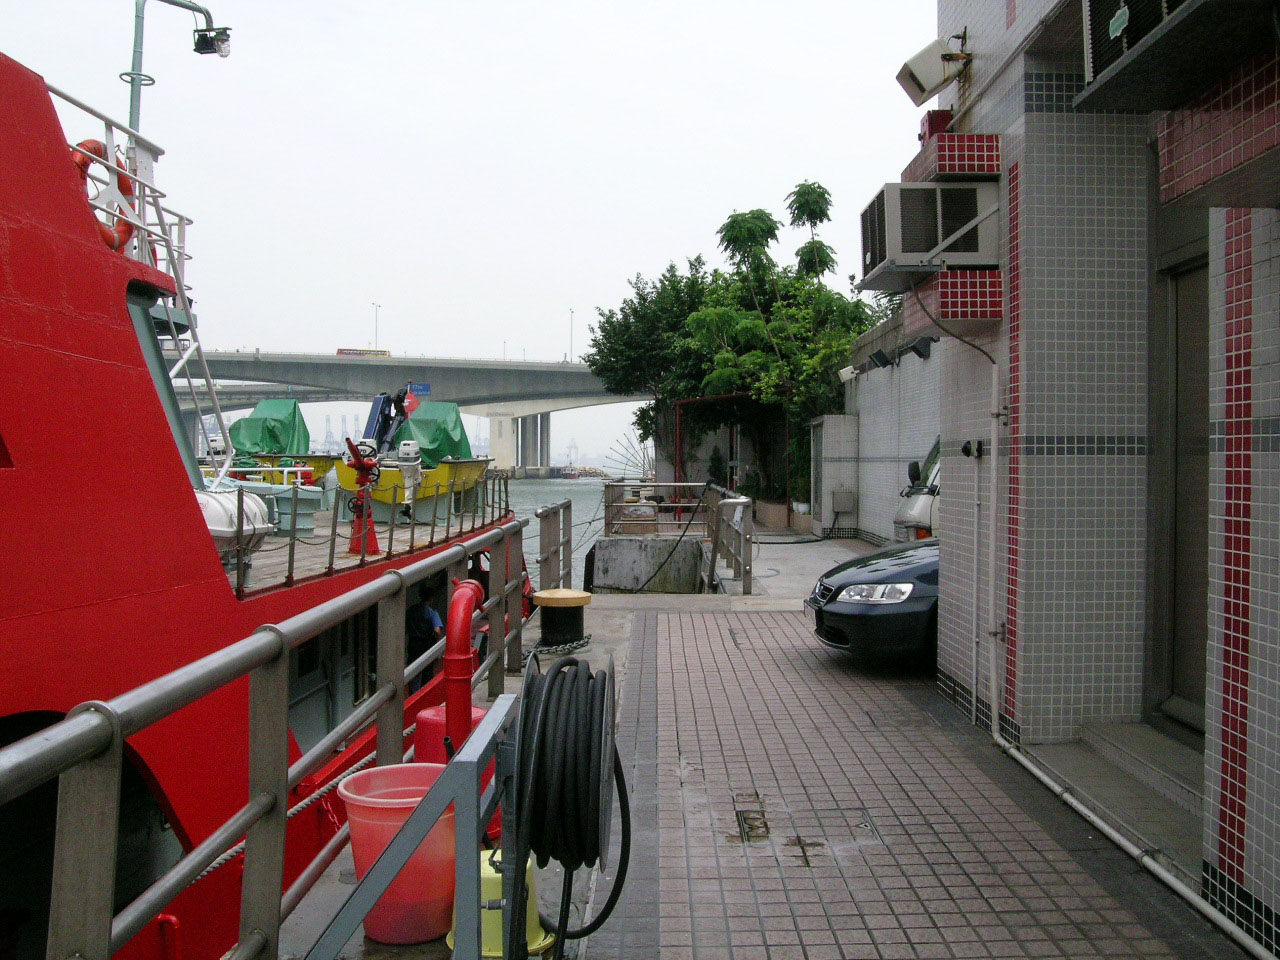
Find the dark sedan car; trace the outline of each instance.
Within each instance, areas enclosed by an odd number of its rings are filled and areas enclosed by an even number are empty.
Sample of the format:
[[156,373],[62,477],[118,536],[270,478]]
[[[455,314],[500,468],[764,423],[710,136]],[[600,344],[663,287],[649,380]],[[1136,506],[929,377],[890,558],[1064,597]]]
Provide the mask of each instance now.
[[918,656],[931,652],[936,644],[939,556],[936,538],[891,547],[841,564],[822,574],[805,604],[805,612],[818,639],[827,647],[857,654]]

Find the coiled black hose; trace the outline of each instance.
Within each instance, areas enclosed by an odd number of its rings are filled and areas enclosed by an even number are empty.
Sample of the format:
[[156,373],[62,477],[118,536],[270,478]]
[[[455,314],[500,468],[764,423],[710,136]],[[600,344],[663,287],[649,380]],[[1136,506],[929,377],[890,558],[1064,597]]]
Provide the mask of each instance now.
[[[510,947],[516,960],[529,957],[523,936],[526,908],[525,865],[532,854],[541,868],[554,859],[563,866],[564,880],[558,919],[540,918],[556,934],[554,960],[561,960],[566,941],[591,935],[605,923],[616,905],[626,880],[631,840],[630,811],[622,763],[613,742],[612,669],[592,671],[589,663],[571,656],[560,658],[543,674],[532,668],[526,677],[518,763],[517,828],[514,851],[515,888],[511,929],[516,934]],[[608,781],[610,771],[615,781],[621,822],[619,862],[610,894],[596,917],[579,929],[568,928],[574,872],[581,867],[594,867],[607,853],[608,829],[612,811]]]

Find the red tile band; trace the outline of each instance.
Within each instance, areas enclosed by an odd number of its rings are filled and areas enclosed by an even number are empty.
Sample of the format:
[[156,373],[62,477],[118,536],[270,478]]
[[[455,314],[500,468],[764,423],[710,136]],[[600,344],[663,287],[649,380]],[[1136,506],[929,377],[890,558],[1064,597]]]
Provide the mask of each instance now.
[[1280,142],[1280,48],[1275,48],[1246,62],[1209,90],[1183,108],[1166,113],[1159,122],[1158,135],[1161,198],[1165,203],[1179,198],[1277,147]]
[[1009,200],[1008,250],[1009,354],[1008,381],[1008,428],[1009,432],[1008,477],[1006,651],[1003,712],[1012,720],[1015,716],[1018,666],[1018,588],[1020,549],[1020,450],[1021,429],[1020,416],[1021,386],[1020,351],[1020,166],[1015,163],[1010,169],[1008,178]]
[[999,135],[950,133],[943,132],[926,140],[920,152],[903,171],[902,178],[904,182],[922,182],[953,178],[974,177],[1000,177],[1002,160]]
[[1229,879],[1243,883],[1247,781],[1248,703],[1250,674],[1252,441],[1252,245],[1251,211],[1241,207],[1226,210],[1226,289],[1225,293],[1226,375],[1226,466],[1223,573],[1224,577],[1222,626],[1223,642],[1221,749],[1221,772],[1218,805],[1218,867]]

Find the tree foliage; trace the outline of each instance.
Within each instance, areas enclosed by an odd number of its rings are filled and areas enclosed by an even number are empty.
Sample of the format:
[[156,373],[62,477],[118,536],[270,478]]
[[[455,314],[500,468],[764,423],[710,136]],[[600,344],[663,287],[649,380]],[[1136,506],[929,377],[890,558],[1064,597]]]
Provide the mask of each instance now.
[[672,264],[652,281],[637,275],[631,282],[632,293],[617,309],[599,310],[586,360],[611,392],[651,396],[635,419],[642,438],[653,438],[663,452],[673,457],[671,424],[676,401],[730,395],[723,400],[687,405],[682,418],[691,447],[703,432],[732,421],[746,431],[756,451],[781,451],[779,436],[790,434],[790,477],[782,468],[783,457],[762,453],[755,466],[764,495],[781,496],[789,490],[808,496],[808,422],[814,416],[841,410],[843,393],[837,370],[847,364],[852,341],[877,319],[868,305],[828,288],[819,278],[835,268],[835,252],[817,237],[817,226],[830,220],[831,196],[820,183],[804,181],[786,199],[791,226],[809,229],[809,240],[798,249],[795,266],[778,266],[770,252],[783,225],[764,208],[732,213],[716,232],[730,269],[708,271],[701,257],[687,261],[684,272]]

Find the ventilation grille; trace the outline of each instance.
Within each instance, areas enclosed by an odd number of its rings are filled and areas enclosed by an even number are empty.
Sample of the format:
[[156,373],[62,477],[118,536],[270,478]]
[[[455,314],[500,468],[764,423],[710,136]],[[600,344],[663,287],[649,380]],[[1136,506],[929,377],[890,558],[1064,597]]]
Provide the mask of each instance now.
[[[1089,81],[1112,65],[1163,22],[1168,15],[1186,0],[1087,0],[1089,41]],[[1116,36],[1112,37],[1113,24],[1125,24]]]

